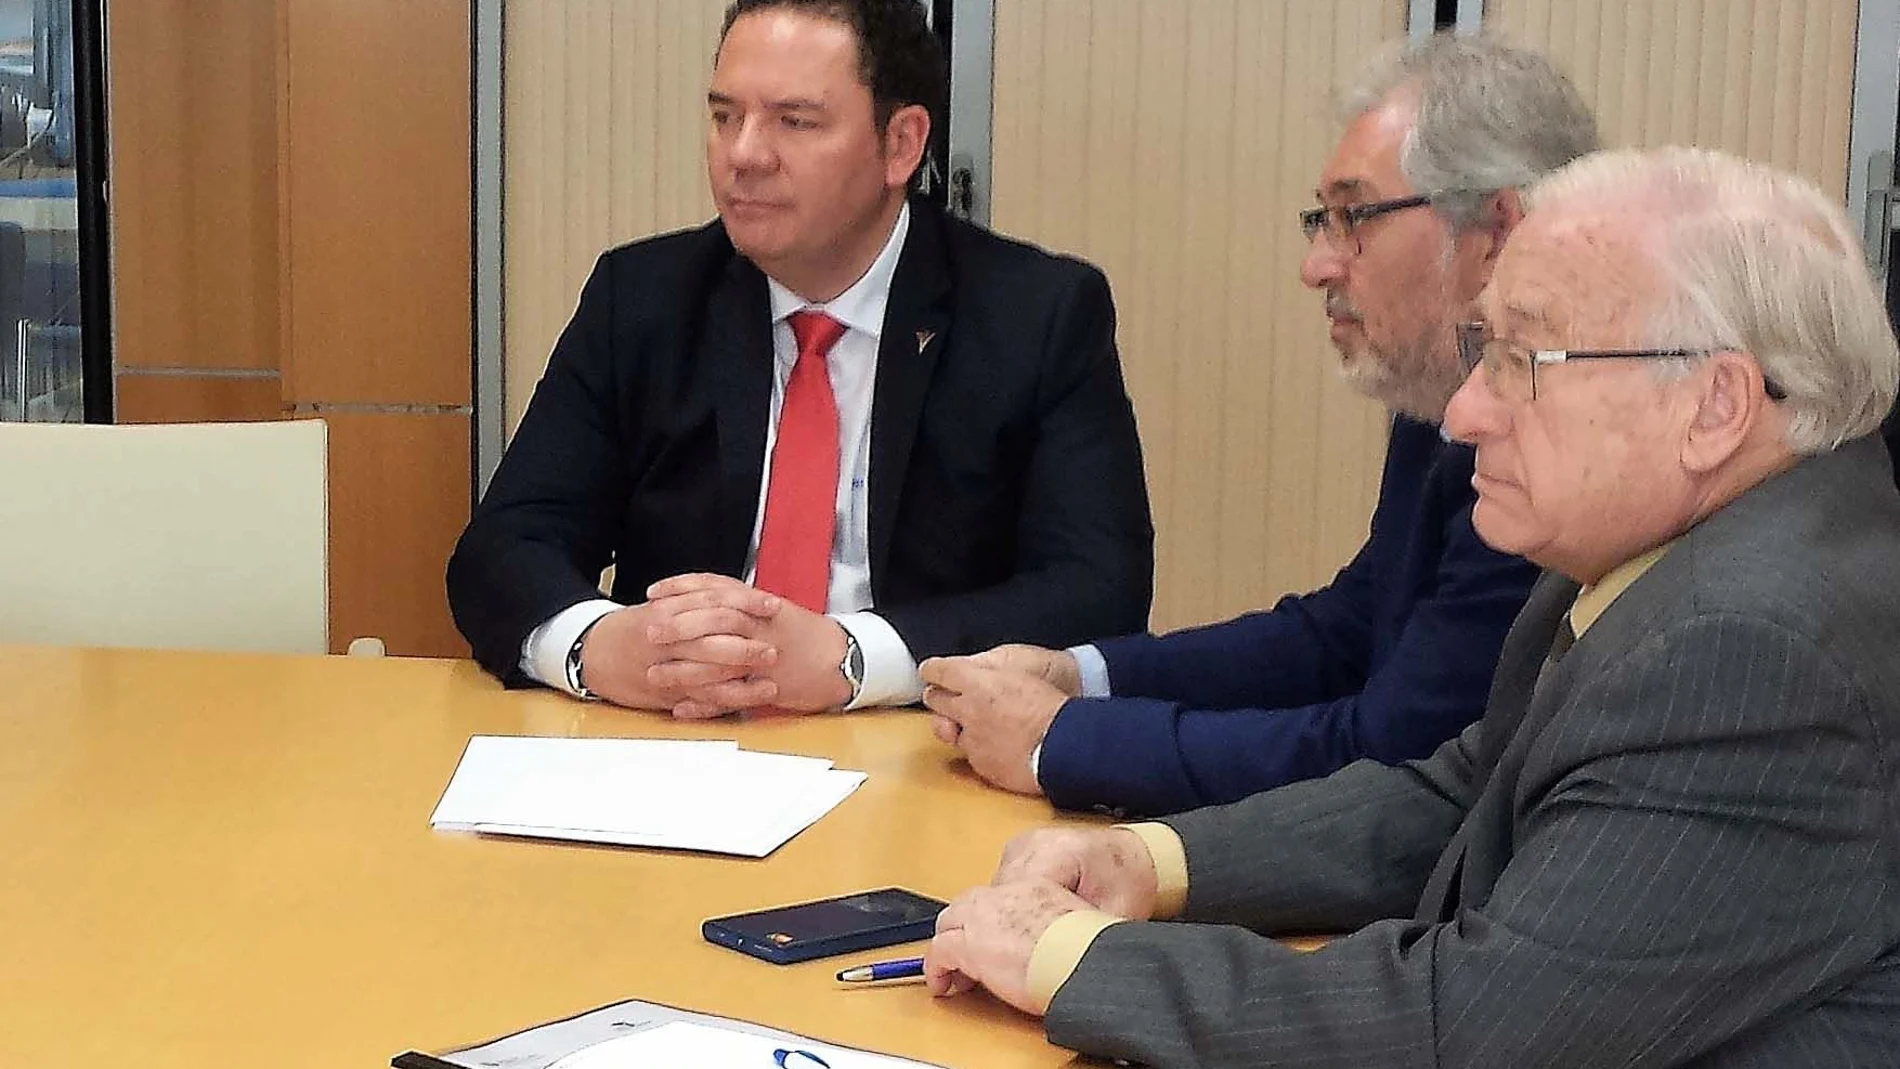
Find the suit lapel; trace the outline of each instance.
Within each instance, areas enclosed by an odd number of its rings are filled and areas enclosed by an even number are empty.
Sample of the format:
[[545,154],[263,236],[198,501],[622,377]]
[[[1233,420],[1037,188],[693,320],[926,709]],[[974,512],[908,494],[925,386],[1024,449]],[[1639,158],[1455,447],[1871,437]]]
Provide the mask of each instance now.
[[1504,749],[1522,722],[1564,616],[1575,602],[1579,584],[1563,576],[1547,572],[1539,579],[1503,643],[1484,718],[1479,762],[1475,770],[1476,783],[1482,784],[1495,772]]
[[1480,745],[1471,779],[1481,801],[1474,805],[1438,860],[1421,896],[1417,918],[1429,921],[1447,920],[1457,904],[1474,828],[1483,818],[1480,812],[1483,796],[1496,772],[1504,750],[1520,728],[1560,626],[1580,587],[1567,577],[1547,572],[1539,579],[1502,645],[1480,732]]
[[716,417],[720,475],[720,529],[712,534],[717,540],[717,556],[736,576],[744,565],[758,505],[774,366],[769,293],[763,273],[736,254],[707,301],[707,323],[700,355],[708,368]]
[[950,275],[944,249],[941,217],[930,207],[913,201],[910,229],[893,278],[880,343],[874,390],[868,491],[870,567],[875,589],[889,556],[903,485],[936,362],[950,339]]

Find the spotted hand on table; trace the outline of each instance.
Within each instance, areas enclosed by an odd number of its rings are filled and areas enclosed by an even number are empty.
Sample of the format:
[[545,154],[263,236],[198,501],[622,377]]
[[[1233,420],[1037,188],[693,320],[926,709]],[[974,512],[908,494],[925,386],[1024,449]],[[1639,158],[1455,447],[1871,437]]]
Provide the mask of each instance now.
[[1045,1009],[1029,991],[1028,967],[1037,942],[1055,921],[1066,914],[1091,908],[1088,903],[1067,889],[1042,881],[1024,881],[973,889],[957,897],[938,917],[936,933],[925,956],[925,981],[933,995],[944,997],[963,994],[980,986],[1016,1008],[1039,1016]]
[[1020,882],[1048,882],[1072,892],[1093,907],[1128,919],[1149,920],[1155,913],[1158,895],[1158,879],[1154,860],[1142,838],[1123,828],[1042,828],[1018,835],[1006,845],[992,882],[996,886]]
[[932,728],[939,739],[957,747],[982,779],[1016,793],[1039,795],[1042,791],[1030,766],[1030,756],[1070,695],[1041,675],[997,665],[1002,658],[987,659],[999,651],[977,656],[927,659],[919,668],[927,685],[922,700],[936,715]]

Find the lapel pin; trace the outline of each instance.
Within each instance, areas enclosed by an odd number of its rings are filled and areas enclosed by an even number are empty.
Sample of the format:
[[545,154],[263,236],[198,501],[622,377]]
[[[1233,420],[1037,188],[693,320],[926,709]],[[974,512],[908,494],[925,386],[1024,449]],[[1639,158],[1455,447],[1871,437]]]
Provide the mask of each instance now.
[[929,344],[935,338],[935,332],[928,330],[918,330],[916,334],[918,352],[921,354]]

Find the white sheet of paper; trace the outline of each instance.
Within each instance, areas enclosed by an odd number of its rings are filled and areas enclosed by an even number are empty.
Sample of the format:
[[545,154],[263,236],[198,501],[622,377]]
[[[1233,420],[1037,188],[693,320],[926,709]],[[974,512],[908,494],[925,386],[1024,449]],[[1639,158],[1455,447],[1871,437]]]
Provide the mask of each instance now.
[[[777,1051],[810,1052],[832,1069],[918,1069],[926,1063],[810,1042],[787,1048],[784,1041],[688,1022],[674,1022],[655,1028],[642,1030],[582,1049],[563,1058],[548,1069],[778,1069]],[[821,1063],[798,1053],[789,1053],[783,1062],[785,1069],[821,1069]]]
[[724,740],[577,739],[544,737],[474,736],[468,741],[462,758],[431,819],[431,825],[471,827],[524,775],[539,780],[594,775],[629,762],[691,761],[738,752],[737,742]]
[[865,774],[832,769],[829,759],[746,751],[729,742],[476,736],[472,738],[430,821],[437,829],[707,851],[762,858],[835,807],[864,781]]
[[696,812],[667,813],[638,819],[639,827],[575,828],[531,824],[477,823],[471,828],[478,833],[712,852],[762,858],[806,828],[849,796],[866,778],[865,773],[830,770],[823,781],[798,785],[799,798],[767,798],[770,790],[719,800],[730,805],[718,805]]

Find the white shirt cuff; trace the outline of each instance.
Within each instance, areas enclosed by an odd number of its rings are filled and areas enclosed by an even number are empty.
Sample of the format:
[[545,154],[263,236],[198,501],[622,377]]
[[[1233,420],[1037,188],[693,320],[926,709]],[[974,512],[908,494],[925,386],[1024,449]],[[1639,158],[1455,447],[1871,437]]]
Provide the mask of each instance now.
[[907,645],[888,621],[873,612],[855,612],[831,615],[858,643],[864,658],[864,679],[857,697],[845,709],[914,704],[921,700],[924,684],[918,672],[918,665]]
[[617,603],[603,598],[580,602],[561,611],[532,631],[524,643],[519,666],[521,671],[536,682],[578,696],[567,680],[566,669],[567,655],[584,631],[596,621],[622,607]]
[[1097,647],[1091,644],[1073,646],[1066,650],[1076,661],[1081,688],[1081,698],[1103,698],[1111,696],[1109,677],[1105,659]]

